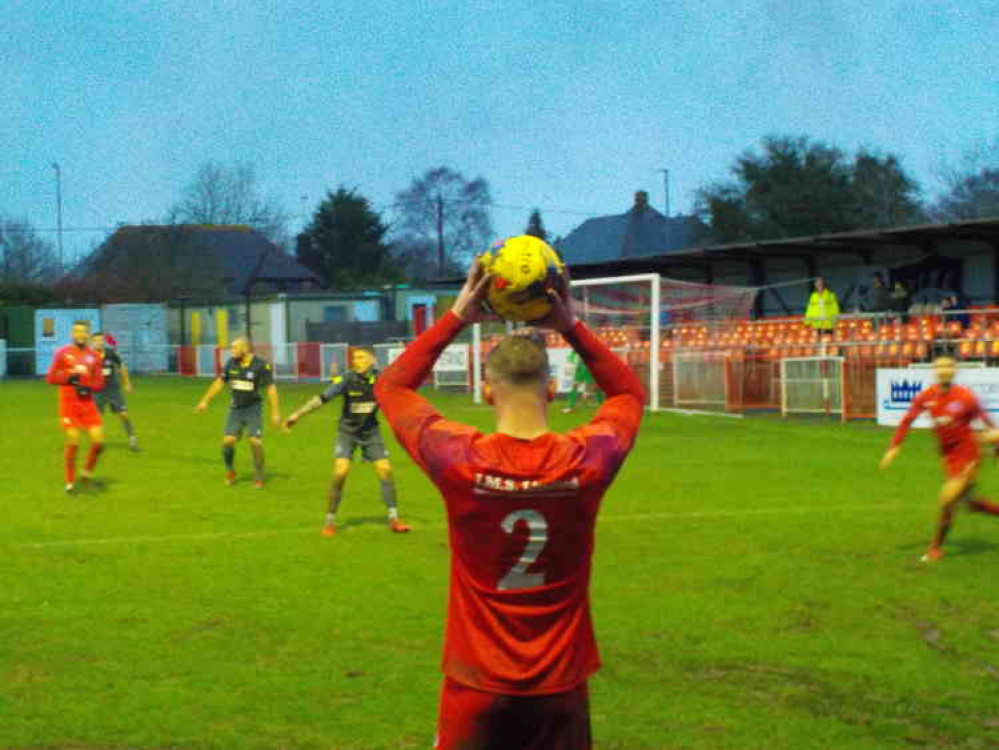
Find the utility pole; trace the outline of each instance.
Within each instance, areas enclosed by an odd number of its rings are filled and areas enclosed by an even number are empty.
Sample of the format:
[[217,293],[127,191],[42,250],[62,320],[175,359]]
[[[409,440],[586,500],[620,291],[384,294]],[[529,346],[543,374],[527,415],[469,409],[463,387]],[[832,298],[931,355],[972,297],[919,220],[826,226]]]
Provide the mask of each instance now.
[[664,168],[655,170],[663,174],[664,184],[664,215],[666,218],[670,218],[670,196],[669,173],[669,169]]
[[443,230],[444,209],[442,196],[438,193],[436,201],[436,215],[438,254],[438,275],[442,278],[444,273],[445,259],[444,237]]
[[57,215],[57,231],[58,253],[59,272],[61,276],[64,269],[63,235],[62,220],[62,202],[61,179],[61,169],[58,163],[53,162],[51,166],[54,168],[56,177]]

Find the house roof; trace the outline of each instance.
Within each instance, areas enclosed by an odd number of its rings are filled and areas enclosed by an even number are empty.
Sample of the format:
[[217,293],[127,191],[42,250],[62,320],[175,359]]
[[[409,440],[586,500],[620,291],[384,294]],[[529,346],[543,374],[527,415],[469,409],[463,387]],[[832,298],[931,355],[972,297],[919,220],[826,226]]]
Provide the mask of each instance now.
[[622,214],[594,218],[585,221],[557,243],[557,248],[567,263],[587,263],[611,261],[680,251],[697,241],[695,231],[699,224],[693,217],[667,218],[648,205],[642,207],[636,206]]
[[167,232],[183,232],[193,243],[216,256],[221,265],[222,276],[227,292],[234,294],[244,294],[251,283],[259,282],[312,282],[318,285],[322,283],[318,277],[262,234],[246,225],[130,225],[119,228],[111,239],[133,241],[142,236]]

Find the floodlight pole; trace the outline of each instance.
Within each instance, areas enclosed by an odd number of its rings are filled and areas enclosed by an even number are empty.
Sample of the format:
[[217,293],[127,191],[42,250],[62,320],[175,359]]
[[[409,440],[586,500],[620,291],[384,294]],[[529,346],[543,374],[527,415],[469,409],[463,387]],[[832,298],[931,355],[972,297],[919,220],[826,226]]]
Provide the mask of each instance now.
[[55,169],[56,181],[57,213],[57,232],[59,273],[62,275],[64,268],[62,213],[61,169],[59,163],[53,162],[51,166]]
[[669,169],[664,168],[655,171],[661,172],[663,174],[664,184],[664,216],[669,219],[670,215],[670,197],[669,174]]

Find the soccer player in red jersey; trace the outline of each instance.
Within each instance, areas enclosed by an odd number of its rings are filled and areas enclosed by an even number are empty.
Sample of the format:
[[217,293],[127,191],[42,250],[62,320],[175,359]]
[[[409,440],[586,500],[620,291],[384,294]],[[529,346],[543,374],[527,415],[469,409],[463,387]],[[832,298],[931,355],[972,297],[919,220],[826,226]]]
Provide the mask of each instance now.
[[46,381],[59,387],[60,422],[66,438],[64,453],[65,465],[66,492],[73,492],[76,480],[76,456],[79,447],[81,430],[86,432],[90,440],[90,450],[83,469],[80,474],[82,479],[90,480],[103,447],[104,438],[101,417],[95,401],[94,392],[102,389],[105,384],[100,356],[88,347],[89,332],[87,323],[75,323],[72,328],[72,344],[59,349],[55,354]]
[[444,676],[436,746],[439,750],[501,748],[505,750],[582,750],[591,746],[587,680],[600,666],[591,620],[588,593],[596,516],[604,494],[633,445],[643,411],[644,391],[636,375],[574,316],[565,279],[553,297],[553,312],[542,324],[559,331],[580,355],[608,397],[591,422],[564,435],[549,432],[547,410],[553,395],[544,343],[536,337],[510,336],[495,347],[487,359],[484,395],[496,412],[497,432],[486,435],[474,428],[446,420],[417,391],[443,350],[465,326],[481,318],[481,301],[490,279],[476,262],[451,311],[416,340],[382,374],[375,387],[376,398],[401,444],[440,490],[446,507],[451,550],[449,602],[443,661]]
[[939,494],[940,512],[936,532],[930,547],[922,558],[922,562],[935,562],[943,556],[942,546],[951,528],[955,511],[962,500],[971,511],[999,516],[999,505],[976,495],[975,490],[981,455],[979,440],[971,426],[973,421],[979,420],[991,427],[992,423],[972,391],[953,383],[956,373],[956,363],[951,357],[940,357],[934,361],[937,384],[923,390],[916,396],[894,435],[890,447],[881,460],[880,466],[884,470],[895,460],[911,425],[923,411],[929,412],[939,443],[946,478]]

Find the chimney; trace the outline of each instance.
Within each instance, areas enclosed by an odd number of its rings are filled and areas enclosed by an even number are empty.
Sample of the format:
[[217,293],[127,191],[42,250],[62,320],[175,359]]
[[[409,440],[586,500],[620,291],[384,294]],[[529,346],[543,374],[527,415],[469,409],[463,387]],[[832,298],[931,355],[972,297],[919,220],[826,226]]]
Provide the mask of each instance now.
[[643,213],[648,207],[648,191],[640,190],[635,193],[633,211],[636,213]]

